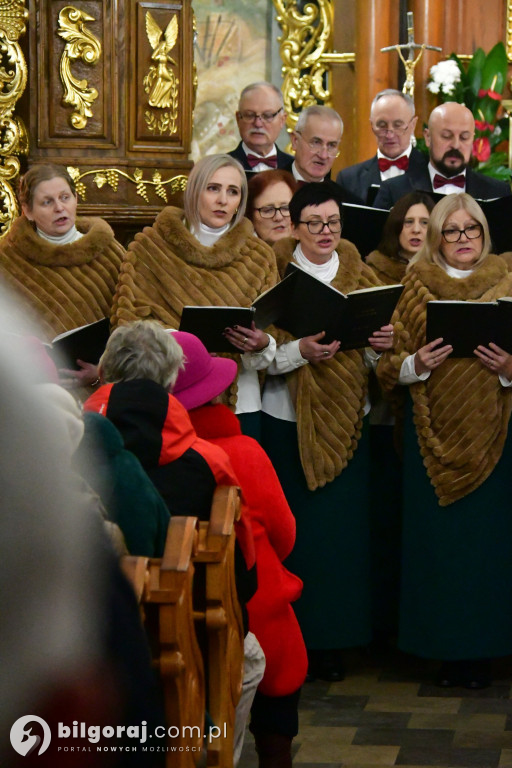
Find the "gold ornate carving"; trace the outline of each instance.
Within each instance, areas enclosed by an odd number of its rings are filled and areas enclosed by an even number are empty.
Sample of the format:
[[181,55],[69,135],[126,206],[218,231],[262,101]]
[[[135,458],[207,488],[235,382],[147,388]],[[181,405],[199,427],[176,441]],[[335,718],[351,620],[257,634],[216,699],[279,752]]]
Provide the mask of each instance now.
[[11,182],[19,173],[20,165],[17,156],[28,152],[28,140],[26,130],[22,120],[13,114],[17,102],[25,88],[27,80],[27,66],[18,39],[25,33],[28,13],[21,0],[0,0],[0,236],[4,235],[19,212],[18,206]]
[[169,65],[177,66],[176,62],[169,55],[176,43],[178,32],[178,18],[175,14],[168,24],[164,33],[149,11],[147,11],[145,16],[147,36],[153,52],[151,58],[157,65],[151,65],[148,72],[143,81],[145,92],[149,95],[148,100],[150,106],[159,109],[170,110],[159,114],[146,109],[144,116],[147,125],[150,131],[154,132],[174,134],[177,130],[178,104],[178,92],[179,80]]
[[58,19],[58,35],[67,41],[60,59],[60,76],[64,88],[63,103],[73,106],[75,110],[70,117],[70,122],[73,127],[78,130],[85,128],[88,118],[93,116],[91,105],[98,96],[98,91],[93,87],[88,85],[88,81],[75,78],[71,72],[71,62],[81,59],[84,63],[92,65],[97,62],[101,54],[101,43],[90,31],[85,28],[85,22],[94,21],[92,16],[71,6],[66,6],[60,11]]
[[82,179],[94,174],[93,181],[99,190],[107,184],[117,193],[120,176],[126,179],[131,183],[135,184],[137,193],[149,204],[148,188],[153,188],[155,193],[166,202],[168,201],[167,191],[173,194],[186,188],[187,182],[187,177],[183,175],[174,176],[163,181],[160,171],[153,170],[151,180],[144,178],[144,172],[136,167],[132,177],[129,173],[116,168],[88,170],[82,173],[78,167],[68,166],[67,170],[75,183],[77,193],[84,201],[86,197],[86,187]]
[[318,0],[307,3],[300,9],[297,0],[273,0],[277,13],[277,20],[282,30],[282,35],[278,38],[283,66],[283,93],[285,108],[288,114],[288,123],[290,130],[294,127],[301,110],[313,104],[320,102],[327,105],[331,105],[331,93],[326,83],[332,63],[347,63],[355,60],[355,53],[334,53],[330,50],[332,46],[333,8],[332,0]]
[[507,0],[506,5],[506,16],[505,23],[506,39],[505,43],[507,58],[509,62],[512,62],[512,0]]

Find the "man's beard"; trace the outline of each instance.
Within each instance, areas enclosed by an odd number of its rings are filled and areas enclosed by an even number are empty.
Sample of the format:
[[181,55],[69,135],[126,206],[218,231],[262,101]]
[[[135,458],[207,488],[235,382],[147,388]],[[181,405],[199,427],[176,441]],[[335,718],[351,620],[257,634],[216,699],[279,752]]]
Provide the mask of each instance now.
[[[435,166],[439,172],[449,179],[462,173],[468,164],[466,162],[462,154],[459,150],[453,149],[445,153],[440,161],[436,161]],[[446,158],[456,158],[462,161],[461,165],[457,167],[450,166],[445,163]]]

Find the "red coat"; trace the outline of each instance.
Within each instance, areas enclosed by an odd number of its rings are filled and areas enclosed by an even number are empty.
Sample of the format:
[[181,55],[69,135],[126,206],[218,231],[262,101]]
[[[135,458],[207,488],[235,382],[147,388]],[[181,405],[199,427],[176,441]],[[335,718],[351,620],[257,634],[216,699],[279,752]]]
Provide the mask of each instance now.
[[286,500],[273,466],[261,446],[252,438],[242,435],[237,417],[225,405],[207,405],[188,412],[197,435],[222,447],[229,456],[249,510],[256,550],[256,564],[258,576],[258,589],[247,605],[250,629],[258,638],[266,657],[266,671],[259,687],[260,692],[269,696],[283,696],[293,693],[303,684],[307,670],[307,655],[301,632],[291,603],[299,598],[302,590],[302,581],[283,567],[282,562],[290,553],[295,541],[295,520]]

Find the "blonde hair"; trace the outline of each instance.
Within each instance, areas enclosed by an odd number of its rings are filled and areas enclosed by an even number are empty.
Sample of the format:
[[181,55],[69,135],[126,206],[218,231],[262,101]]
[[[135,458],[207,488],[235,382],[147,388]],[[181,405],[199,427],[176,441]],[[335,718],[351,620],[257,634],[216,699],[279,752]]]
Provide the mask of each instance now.
[[247,200],[248,189],[246,176],[242,166],[237,160],[226,154],[205,156],[195,164],[188,178],[184,199],[185,216],[189,225],[192,229],[198,230],[201,222],[198,211],[200,195],[205,189],[216,171],[224,167],[233,167],[240,173],[241,199],[237,210],[231,222],[231,227],[235,226],[244,216]]
[[447,218],[457,210],[464,210],[482,227],[483,243],[481,254],[473,266],[478,266],[487,258],[491,247],[491,240],[487,220],[479,204],[466,192],[447,195],[435,205],[430,215],[424,244],[418,253],[410,260],[407,270],[415,263],[421,260],[444,267],[445,261],[441,251],[442,233]]

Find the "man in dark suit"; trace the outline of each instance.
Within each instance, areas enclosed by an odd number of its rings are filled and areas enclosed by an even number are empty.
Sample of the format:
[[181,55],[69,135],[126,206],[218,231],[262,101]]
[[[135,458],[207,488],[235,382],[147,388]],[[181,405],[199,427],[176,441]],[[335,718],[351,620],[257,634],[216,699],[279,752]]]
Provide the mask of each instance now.
[[[339,114],[334,110],[328,107],[320,105],[312,105],[301,112],[291,137],[292,145],[296,155],[284,169],[290,171],[299,184],[310,182],[321,182],[330,180],[330,173],[335,159],[339,154],[339,146],[343,131],[343,122]],[[342,193],[343,202],[360,204],[362,200],[343,188]]]
[[389,209],[399,199],[410,191],[419,190],[441,194],[448,194],[465,191],[475,198],[484,200],[511,195],[510,185],[471,170],[468,166],[471,158],[475,126],[472,112],[465,105],[454,102],[446,102],[433,110],[430,116],[428,126],[424,131],[425,140],[429,150],[429,159],[425,158],[420,167],[398,178],[385,182],[381,187],[374,201],[374,207]]
[[372,103],[370,113],[370,123],[378,143],[377,154],[370,159],[343,169],[338,175],[336,182],[359,198],[363,204],[371,205],[377,189],[383,182],[418,168],[423,161],[423,154],[411,146],[411,141],[417,121],[415,114],[414,103],[411,97],[395,89],[386,89],[377,94]]
[[275,144],[278,136],[286,121],[282,92],[275,86],[266,82],[258,82],[246,86],[241,93],[238,110],[236,114],[237,124],[242,140],[237,147],[228,154],[238,160],[242,165],[248,176],[253,173],[276,168],[283,168],[293,160],[292,156],[280,150]]
[[343,131],[343,121],[337,112],[329,107],[318,105],[312,105],[301,112],[291,137],[292,145],[296,156],[291,158],[285,169],[290,171],[299,182],[321,182],[330,178],[330,172],[335,159],[338,155]]

